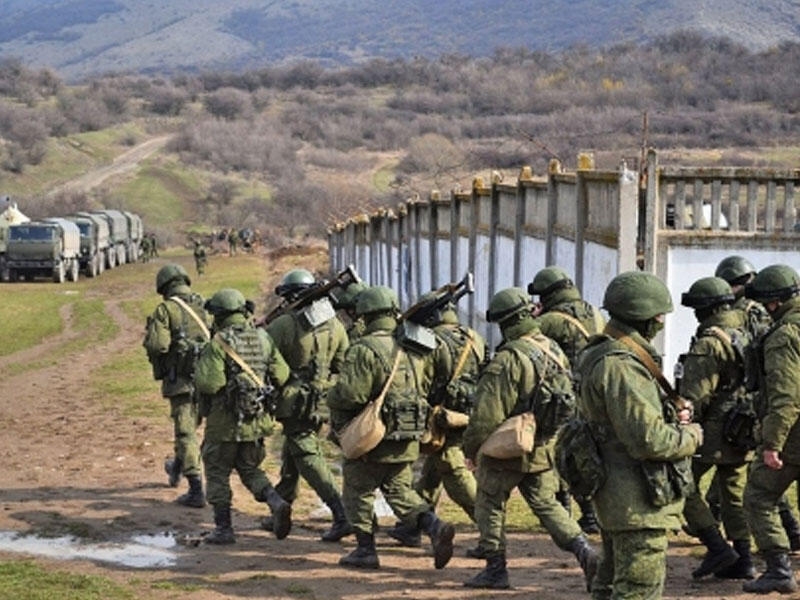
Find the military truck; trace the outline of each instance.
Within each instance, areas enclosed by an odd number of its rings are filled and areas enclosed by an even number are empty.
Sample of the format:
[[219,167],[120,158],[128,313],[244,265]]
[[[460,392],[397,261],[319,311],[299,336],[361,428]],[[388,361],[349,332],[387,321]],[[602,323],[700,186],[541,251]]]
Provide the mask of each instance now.
[[7,265],[12,282],[22,278],[31,279],[37,276],[51,277],[54,282],[63,283],[67,277],[72,281],[78,281],[80,248],[80,232],[78,226],[73,222],[63,218],[52,218],[39,221],[33,221],[9,226],[9,232],[7,248]]
[[126,216],[120,211],[111,209],[103,209],[92,213],[100,216],[106,220],[109,226],[110,246],[111,251],[107,253],[107,268],[113,268],[117,265],[124,265],[127,261],[127,249],[130,243],[128,220]]
[[80,255],[79,259],[80,265],[87,277],[95,277],[103,272],[108,260],[107,255],[110,246],[108,221],[99,215],[87,212],[79,212],[66,218],[78,225],[80,233]]
[[7,196],[0,199],[5,208],[0,214],[0,280],[4,281],[8,281],[10,276],[6,261],[6,254],[9,226],[13,224],[23,223],[31,220],[19,210],[16,203],[12,203]]
[[121,211],[125,216],[128,222],[129,242],[127,248],[127,256],[129,262],[137,262],[139,258],[141,243],[143,237],[144,231],[142,219],[134,213],[126,211]]

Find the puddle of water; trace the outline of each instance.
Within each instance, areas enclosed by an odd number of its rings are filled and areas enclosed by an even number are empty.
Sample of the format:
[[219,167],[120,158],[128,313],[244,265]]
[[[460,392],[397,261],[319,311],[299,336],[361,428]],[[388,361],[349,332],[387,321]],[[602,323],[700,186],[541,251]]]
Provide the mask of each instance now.
[[177,563],[177,555],[174,550],[177,544],[173,534],[149,535],[138,535],[133,537],[130,542],[110,543],[112,542],[89,543],[70,536],[54,538],[43,538],[31,535],[22,535],[16,532],[0,532],[0,550],[23,553],[57,559],[82,559],[113,563],[132,568],[147,568],[170,567]]

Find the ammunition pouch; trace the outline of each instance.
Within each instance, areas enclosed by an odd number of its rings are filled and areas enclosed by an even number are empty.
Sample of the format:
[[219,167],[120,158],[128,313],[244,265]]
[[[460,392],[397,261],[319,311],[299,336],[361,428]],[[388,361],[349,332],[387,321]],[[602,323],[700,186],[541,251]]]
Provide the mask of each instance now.
[[737,448],[745,451],[749,451],[755,449],[757,445],[755,430],[758,422],[758,418],[752,402],[747,398],[743,398],[725,414],[723,428],[723,436],[726,442]]
[[648,499],[653,507],[660,508],[689,496],[695,489],[694,479],[691,470],[691,462],[688,457],[677,461],[642,461],[640,465],[645,482]]

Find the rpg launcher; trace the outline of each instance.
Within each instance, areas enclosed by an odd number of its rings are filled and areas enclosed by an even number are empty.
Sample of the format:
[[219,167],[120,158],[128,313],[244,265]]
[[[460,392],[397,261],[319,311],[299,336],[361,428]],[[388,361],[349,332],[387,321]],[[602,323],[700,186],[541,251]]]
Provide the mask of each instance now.
[[464,295],[474,293],[474,281],[472,272],[467,272],[461,281],[447,284],[426,295],[419,301],[407,309],[399,318],[400,324],[399,331],[401,344],[425,352],[435,349],[436,345],[436,337],[432,330],[425,325],[436,313],[451,303],[456,304]]
[[[337,274],[333,279],[316,282],[307,288],[295,299],[290,302],[285,301],[273,309],[259,321],[258,325],[265,326],[283,314],[298,311],[303,311],[311,326],[315,326],[335,315],[335,311],[327,297],[334,288],[340,287],[344,288],[353,283],[361,283],[360,278],[352,265],[348,265],[346,269]],[[326,301],[320,304],[321,299]]]

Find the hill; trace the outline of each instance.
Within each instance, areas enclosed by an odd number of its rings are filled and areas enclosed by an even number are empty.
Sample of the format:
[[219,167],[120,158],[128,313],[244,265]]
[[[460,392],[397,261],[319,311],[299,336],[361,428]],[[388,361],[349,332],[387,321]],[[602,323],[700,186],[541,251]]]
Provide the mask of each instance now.
[[551,52],[582,44],[594,48],[625,42],[641,43],[678,30],[690,29],[714,36],[727,36],[751,50],[762,50],[785,41],[800,41],[800,14],[793,0],[627,0],[610,3],[593,0],[557,0],[535,3],[525,0],[460,0],[375,2],[371,0],[294,0],[290,2],[259,0],[172,0],[163,3],[146,0],[0,0],[0,55],[21,57],[27,65],[52,67],[70,81],[105,72],[168,72],[204,69],[242,69],[301,59],[312,59],[327,64],[351,64],[377,57],[391,58],[432,57],[453,53],[474,56],[488,56],[498,47],[520,47]]

